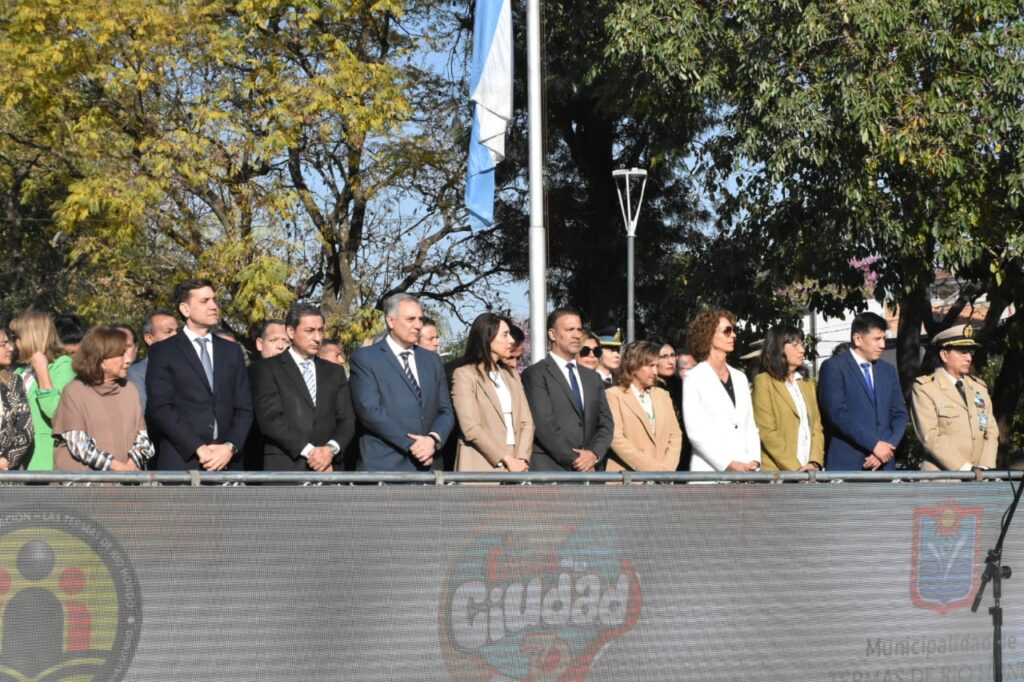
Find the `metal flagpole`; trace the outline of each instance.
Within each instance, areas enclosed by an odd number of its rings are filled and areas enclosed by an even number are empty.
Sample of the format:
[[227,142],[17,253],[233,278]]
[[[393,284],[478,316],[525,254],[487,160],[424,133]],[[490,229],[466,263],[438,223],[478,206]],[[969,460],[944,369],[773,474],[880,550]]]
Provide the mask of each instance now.
[[541,41],[540,0],[527,0],[528,59],[527,63],[528,89],[529,186],[530,221],[529,234],[529,281],[531,361],[535,363],[545,358],[547,345],[546,324],[547,291],[546,284],[546,252],[547,244],[544,220],[544,201],[543,116],[541,82]]
[[[636,168],[615,170],[612,174],[614,178],[627,235],[627,330],[626,341],[632,343],[635,339],[635,296],[634,292],[635,270],[635,237],[637,224],[646,184],[647,174],[646,170]],[[634,177],[642,180],[640,197],[634,214],[631,199],[631,181]],[[619,183],[620,177],[623,181],[625,200],[623,200],[623,188]]]

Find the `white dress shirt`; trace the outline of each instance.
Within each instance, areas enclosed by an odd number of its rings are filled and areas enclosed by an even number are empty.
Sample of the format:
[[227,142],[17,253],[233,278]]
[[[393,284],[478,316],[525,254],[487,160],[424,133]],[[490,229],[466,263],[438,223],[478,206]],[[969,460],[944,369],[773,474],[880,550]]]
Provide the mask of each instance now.
[[516,445],[515,431],[512,413],[512,398],[510,390],[503,376],[503,371],[499,370],[495,370],[487,373],[497,394],[502,412],[506,428],[506,445]]
[[805,400],[797,382],[803,378],[797,373],[792,381],[783,381],[797,408],[800,421],[798,432],[797,458],[801,466],[808,464],[811,450],[811,434],[809,418]]
[[580,400],[585,411],[585,400],[583,393],[582,382],[580,376],[580,369],[574,358],[571,360],[567,360],[551,352],[548,356],[556,363],[570,388],[570,394],[572,383],[569,378],[569,372],[567,366],[570,362],[573,363],[577,384],[580,390]]
[[404,369],[405,364],[401,354],[408,352],[408,364],[412,373],[416,380],[418,386],[422,386],[418,373],[415,358],[414,345],[407,349],[403,348],[389,334],[385,337],[388,346],[394,354],[400,365]]
[[214,367],[214,345],[212,341],[213,335],[208,332],[204,337],[197,334],[186,324],[182,326],[182,331],[190,341],[191,346],[202,364],[200,345],[196,339],[203,338],[208,339],[206,346],[210,359],[211,367]]

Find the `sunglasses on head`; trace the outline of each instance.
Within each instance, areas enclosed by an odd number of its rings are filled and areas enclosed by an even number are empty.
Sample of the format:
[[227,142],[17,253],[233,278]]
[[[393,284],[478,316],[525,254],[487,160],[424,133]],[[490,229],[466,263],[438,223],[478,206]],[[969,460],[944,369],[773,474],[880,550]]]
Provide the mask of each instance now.
[[582,346],[579,352],[579,357],[589,357],[592,353],[595,358],[599,358],[602,356],[603,350],[601,347],[596,347]]

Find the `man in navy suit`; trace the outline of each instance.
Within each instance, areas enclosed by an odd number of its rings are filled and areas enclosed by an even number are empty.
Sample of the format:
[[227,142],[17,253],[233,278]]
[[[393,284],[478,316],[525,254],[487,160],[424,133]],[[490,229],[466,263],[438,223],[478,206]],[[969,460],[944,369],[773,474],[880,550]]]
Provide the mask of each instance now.
[[416,298],[406,294],[396,294],[385,301],[384,310],[388,333],[380,342],[356,351],[350,360],[352,397],[355,411],[366,431],[359,441],[364,469],[376,472],[413,472],[441,468],[443,462],[435,454],[448,437],[454,425],[454,414],[440,356],[417,346],[423,323],[422,307]]
[[148,422],[156,428],[157,468],[163,470],[198,470],[215,471],[241,468],[239,449],[244,443],[253,420],[252,401],[248,376],[241,347],[210,333],[219,324],[219,311],[211,281],[195,278],[181,283],[175,288],[175,301],[185,324],[181,332],[152,346],[146,376]]
[[550,352],[546,358],[526,369],[523,374],[524,387],[535,425],[534,445],[530,465],[532,471],[566,471],[589,472],[601,469],[612,439],[614,423],[605,394],[605,385],[597,372],[576,364],[576,357],[582,345],[583,329],[580,315],[574,309],[560,308],[550,314],[547,321]]
[[895,469],[895,451],[903,436],[908,423],[908,414],[895,367],[879,360],[885,348],[887,324],[884,318],[874,313],[862,313],[854,319],[851,329],[851,346],[826,361],[821,368],[819,382],[819,403],[829,440],[826,455],[826,464],[829,469],[843,471]]

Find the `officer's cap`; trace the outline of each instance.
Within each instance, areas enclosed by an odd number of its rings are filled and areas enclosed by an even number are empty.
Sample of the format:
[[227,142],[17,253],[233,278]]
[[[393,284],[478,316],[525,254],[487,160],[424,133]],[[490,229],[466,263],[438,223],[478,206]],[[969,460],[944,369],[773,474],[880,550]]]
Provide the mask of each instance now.
[[941,332],[934,337],[931,342],[933,346],[939,349],[950,348],[978,348],[981,346],[974,339],[974,328],[968,324],[963,324],[951,327]]

